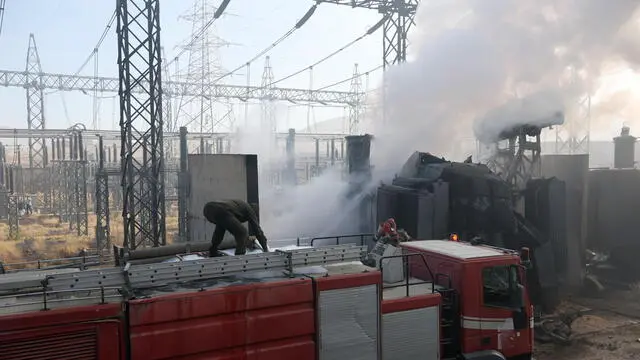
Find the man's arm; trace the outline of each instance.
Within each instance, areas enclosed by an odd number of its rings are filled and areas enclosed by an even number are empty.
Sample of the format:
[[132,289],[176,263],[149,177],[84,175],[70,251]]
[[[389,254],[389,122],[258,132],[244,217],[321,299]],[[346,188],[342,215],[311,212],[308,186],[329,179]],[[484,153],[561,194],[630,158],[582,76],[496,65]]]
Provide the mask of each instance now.
[[218,248],[222,242],[223,241],[225,232],[226,232],[226,228],[219,224],[217,224],[213,233],[212,238],[212,245],[211,250],[212,248],[213,252],[217,252]]
[[249,207],[247,213],[247,217],[249,232],[249,234],[255,236],[262,248],[264,252],[268,252],[267,239],[262,230],[258,222],[257,217],[255,213],[251,207]]

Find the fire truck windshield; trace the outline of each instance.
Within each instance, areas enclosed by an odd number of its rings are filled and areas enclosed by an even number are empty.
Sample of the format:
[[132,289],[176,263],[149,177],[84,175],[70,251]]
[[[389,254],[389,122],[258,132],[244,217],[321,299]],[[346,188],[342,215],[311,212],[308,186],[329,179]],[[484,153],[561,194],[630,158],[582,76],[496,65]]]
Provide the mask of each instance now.
[[519,309],[522,305],[522,295],[523,287],[520,280],[518,267],[511,265],[498,265],[484,268],[482,272],[483,282],[483,301],[485,306],[489,306],[512,309]]

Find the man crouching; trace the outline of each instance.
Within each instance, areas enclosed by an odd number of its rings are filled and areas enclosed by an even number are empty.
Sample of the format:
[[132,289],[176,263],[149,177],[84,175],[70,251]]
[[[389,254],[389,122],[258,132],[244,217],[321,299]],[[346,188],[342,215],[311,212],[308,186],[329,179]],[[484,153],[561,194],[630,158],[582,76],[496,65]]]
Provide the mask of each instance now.
[[[268,252],[267,244],[267,240],[260,226],[254,209],[246,202],[239,200],[222,200],[209,202],[204,206],[203,213],[204,217],[210,222],[216,225],[212,238],[212,245],[210,249],[210,257],[218,256],[218,248],[223,240],[225,232],[228,231],[234,236],[236,243],[235,255],[244,255],[250,234],[256,237],[264,252]],[[241,224],[248,222],[249,231]]]

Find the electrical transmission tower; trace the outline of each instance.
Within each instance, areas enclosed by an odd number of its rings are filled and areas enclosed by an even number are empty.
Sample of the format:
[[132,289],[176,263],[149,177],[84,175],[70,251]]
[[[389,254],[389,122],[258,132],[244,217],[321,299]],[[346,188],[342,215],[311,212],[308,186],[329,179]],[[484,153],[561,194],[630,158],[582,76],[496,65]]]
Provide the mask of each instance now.
[[159,0],[117,0],[118,67],[119,74],[120,122],[122,137],[121,151],[123,198],[124,249],[135,249],[142,246],[160,246],[166,244],[164,182],[162,96]]
[[344,5],[356,8],[364,8],[378,11],[385,16],[385,20],[383,24],[383,65],[385,69],[390,65],[405,62],[408,49],[407,34],[414,22],[416,11],[420,0],[315,0],[317,4],[324,3],[329,3],[339,5]]
[[[406,62],[408,44],[407,35],[410,29],[415,23],[415,17],[418,5],[421,0],[315,0],[317,4],[324,3],[349,6],[353,8],[362,8],[376,10],[385,17],[383,24],[383,71],[392,65]],[[387,107],[383,107],[382,112],[382,119],[384,123],[393,116]],[[383,104],[386,102],[386,84],[383,84],[382,94]],[[354,123],[350,121],[350,132],[354,129]]]
[[[185,73],[181,75],[184,82],[198,84],[204,89],[226,73],[225,69],[220,66],[219,51],[220,47],[232,45],[215,34],[215,27],[209,24],[217,9],[214,5],[212,0],[194,0],[193,9],[189,15],[182,16],[182,18],[190,22],[192,26],[192,33],[190,37],[182,47],[188,54],[188,66]],[[225,103],[210,97],[195,96],[193,97],[182,97],[178,109],[178,116],[182,115],[185,119],[183,123],[190,124],[193,131],[202,133],[225,132],[233,132],[235,125],[235,120],[233,114],[233,107],[229,102]],[[177,128],[177,119],[173,119],[173,126]],[[201,153],[206,151],[200,148]],[[201,141],[201,147],[205,142]]]
[[[42,79],[40,75],[42,72],[40,60],[34,34],[30,34],[26,63],[26,81],[28,85],[26,88],[27,96],[27,120],[29,129],[41,130],[45,128],[44,103],[44,97]],[[28,190],[31,193],[35,193],[40,188],[47,161],[47,150],[44,138],[35,137],[29,139],[29,162],[30,172]],[[46,206],[48,206],[48,199],[45,199]]]
[[266,56],[261,84],[262,89],[261,108],[262,109],[261,116],[261,127],[265,133],[275,134],[277,127],[275,109],[272,93],[273,89],[274,76],[270,61],[270,57]]
[[590,130],[590,116],[591,98],[589,94],[581,97],[565,117],[565,123],[561,126],[556,127],[556,153],[581,154],[589,154]]
[[[357,134],[359,131],[359,121],[362,109],[362,105],[359,99],[357,99],[355,104],[349,107],[349,134]],[[354,67],[353,78],[352,76],[350,91],[357,94],[362,93],[363,90],[361,78],[358,68],[358,64],[355,64]]]

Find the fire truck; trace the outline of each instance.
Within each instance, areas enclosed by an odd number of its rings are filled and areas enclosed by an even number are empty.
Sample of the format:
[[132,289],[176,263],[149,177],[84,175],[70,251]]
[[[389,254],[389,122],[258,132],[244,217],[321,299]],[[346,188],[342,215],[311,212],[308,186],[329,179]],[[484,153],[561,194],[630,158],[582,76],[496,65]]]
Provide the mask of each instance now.
[[367,247],[355,244],[296,247],[265,253],[169,262],[162,262],[80,270],[23,271],[0,275],[0,360],[26,359],[93,359],[108,360],[213,359],[220,360],[261,359],[337,360],[348,359],[487,359],[531,359],[533,343],[533,309],[529,302],[524,277],[528,255],[524,252],[448,240],[407,241],[399,244],[394,255],[381,256],[374,267],[366,266]]

